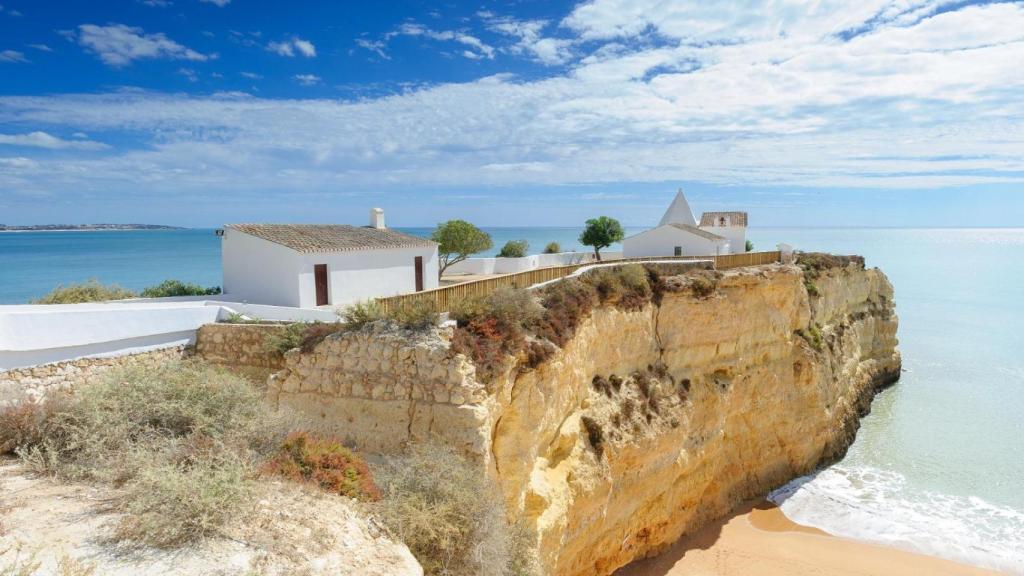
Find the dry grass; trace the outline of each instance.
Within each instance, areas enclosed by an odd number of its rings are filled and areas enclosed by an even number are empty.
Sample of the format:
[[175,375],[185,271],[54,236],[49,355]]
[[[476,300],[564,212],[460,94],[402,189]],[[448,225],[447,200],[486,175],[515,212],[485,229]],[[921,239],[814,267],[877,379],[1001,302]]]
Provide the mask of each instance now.
[[212,534],[222,524],[239,513],[249,500],[258,463],[277,448],[285,430],[282,420],[263,405],[261,394],[242,378],[198,362],[180,360],[155,367],[134,366],[108,372],[100,380],[78,388],[73,396],[59,402],[42,417],[34,420],[37,427],[15,450],[33,470],[61,478],[106,483],[120,488],[115,506],[125,514],[116,534],[123,541],[160,546],[173,546]]
[[382,486],[385,495],[379,507],[382,517],[392,533],[407,545],[420,562],[427,575],[524,576],[536,573],[536,564],[531,555],[530,536],[526,530],[508,526],[498,489],[488,481],[482,468],[465,460],[448,447],[428,444],[412,446],[406,456],[391,460],[384,470]]

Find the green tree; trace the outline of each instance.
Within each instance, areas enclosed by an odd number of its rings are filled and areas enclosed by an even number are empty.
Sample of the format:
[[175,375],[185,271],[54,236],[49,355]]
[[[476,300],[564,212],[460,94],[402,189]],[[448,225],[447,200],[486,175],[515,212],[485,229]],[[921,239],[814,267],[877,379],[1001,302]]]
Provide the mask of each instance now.
[[748,252],[752,252],[754,249],[754,243],[750,240],[746,240],[745,245],[745,251]]
[[452,265],[464,260],[473,254],[490,249],[493,245],[490,235],[470,223],[463,220],[451,220],[438,225],[431,235],[431,239],[439,244],[438,248],[440,260],[439,277],[443,275],[446,269]]
[[555,254],[561,252],[561,248],[559,243],[552,241],[546,245],[544,252],[546,254]]
[[526,240],[509,240],[502,248],[497,257],[510,258],[523,257],[527,255],[529,245]]
[[593,247],[597,260],[601,261],[600,249],[605,248],[615,243],[622,241],[624,237],[624,232],[620,224],[616,219],[605,216],[587,220],[585,229],[578,239],[582,245]]

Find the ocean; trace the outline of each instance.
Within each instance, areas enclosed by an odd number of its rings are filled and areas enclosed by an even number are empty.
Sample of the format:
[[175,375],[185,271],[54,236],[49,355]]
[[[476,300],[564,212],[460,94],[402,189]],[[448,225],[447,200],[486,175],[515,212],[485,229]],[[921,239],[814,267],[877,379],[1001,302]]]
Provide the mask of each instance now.
[[[1024,575],[1024,356],[1020,331],[1024,325],[1024,229],[810,229],[752,228],[748,234],[758,250],[768,250],[783,241],[803,250],[865,255],[869,266],[880,266],[894,284],[900,324],[899,336],[905,371],[899,384],[878,395],[847,456],[838,463],[777,490],[771,497],[792,520],[841,535]],[[211,229],[156,231],[0,233],[0,303],[21,303],[45,293],[58,284],[93,278],[138,290],[171,277],[210,286],[220,284],[219,241]],[[579,228],[492,228],[496,251],[508,239],[527,239],[535,252],[552,240],[566,249],[585,250],[577,243]],[[409,228],[408,232],[427,236],[429,228]]]

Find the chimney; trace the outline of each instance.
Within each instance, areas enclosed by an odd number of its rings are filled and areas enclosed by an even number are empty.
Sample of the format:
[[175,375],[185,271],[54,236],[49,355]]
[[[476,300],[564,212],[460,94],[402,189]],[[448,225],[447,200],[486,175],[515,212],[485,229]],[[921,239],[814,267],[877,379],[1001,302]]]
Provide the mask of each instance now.
[[380,208],[372,208],[370,212],[370,227],[377,229],[385,229],[384,211]]

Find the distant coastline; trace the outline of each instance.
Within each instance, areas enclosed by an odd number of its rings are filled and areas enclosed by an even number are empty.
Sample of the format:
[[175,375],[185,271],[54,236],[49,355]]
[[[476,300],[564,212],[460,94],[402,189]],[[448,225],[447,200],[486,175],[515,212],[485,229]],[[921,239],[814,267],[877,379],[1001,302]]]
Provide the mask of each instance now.
[[9,226],[0,224],[0,232],[27,232],[50,231],[114,231],[137,230],[180,230],[185,228],[173,226],[149,224],[81,224],[77,225],[71,224],[50,224],[15,226]]

